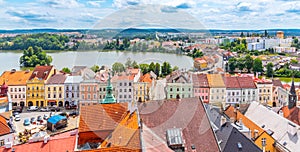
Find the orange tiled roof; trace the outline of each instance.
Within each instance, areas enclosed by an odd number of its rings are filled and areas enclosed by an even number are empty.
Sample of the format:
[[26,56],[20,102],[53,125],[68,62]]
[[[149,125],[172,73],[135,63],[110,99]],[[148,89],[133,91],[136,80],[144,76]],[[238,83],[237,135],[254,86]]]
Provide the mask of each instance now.
[[235,108],[233,106],[229,106],[224,113],[230,118],[234,118],[235,119],[238,121],[241,119],[243,124],[252,131],[252,134],[254,134],[254,129],[256,129],[257,130],[259,135],[263,133],[265,131],[262,128],[248,118],[241,113],[240,111],[236,110],[236,114],[235,112]]
[[0,81],[1,82],[5,81],[7,85],[12,86],[22,85],[26,85],[26,81],[28,80],[32,73],[32,71],[19,71],[13,72],[9,71],[5,71],[1,76]]
[[0,135],[5,135],[10,133],[10,128],[7,123],[6,119],[4,117],[0,116]]
[[214,88],[220,87],[224,87],[225,89],[225,85],[221,75],[219,74],[207,74],[208,84],[209,82],[209,87]]
[[114,130],[120,122],[125,115],[127,111],[127,103],[117,103],[113,104],[103,104],[89,105],[81,106],[80,112],[79,131],[80,132],[98,131],[103,130]]
[[142,76],[141,75],[140,82],[146,82],[151,83],[152,82],[151,75],[148,73],[146,74]]
[[300,109],[298,107],[294,107],[291,109],[290,109],[286,106],[282,107],[281,109],[283,113],[283,116],[289,120],[299,125],[300,125]]
[[141,149],[140,144],[139,128],[138,123],[138,118],[137,113],[136,111],[132,113],[128,112],[127,111],[127,115],[122,120],[116,128],[106,140],[102,143],[101,147],[107,147],[109,143],[110,145],[110,147],[124,147],[132,149]]
[[134,77],[134,75],[132,74],[126,74],[125,72],[121,72],[123,73],[117,74],[114,76],[113,76],[111,81],[113,82],[121,80],[129,80],[133,81]]
[[[56,152],[66,152],[66,151],[70,152],[74,152],[76,137],[77,136],[71,136],[67,138],[64,138],[56,139],[48,141],[48,143],[44,144],[44,142],[39,142],[29,143],[18,145],[13,146],[16,152]],[[5,152],[11,152],[12,148],[10,149],[5,149],[5,147],[1,147],[0,150],[0,151]]]
[[141,150],[139,149],[132,149],[124,147],[112,147],[108,148],[102,148],[98,149],[86,150],[82,150],[78,152],[141,152]]

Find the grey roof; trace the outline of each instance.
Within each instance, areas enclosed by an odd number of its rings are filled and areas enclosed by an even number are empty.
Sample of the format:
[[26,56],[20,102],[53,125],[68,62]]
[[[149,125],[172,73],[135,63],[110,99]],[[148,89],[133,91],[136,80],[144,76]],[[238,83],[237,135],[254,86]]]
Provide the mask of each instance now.
[[263,151],[257,146],[249,139],[243,134],[236,129],[236,128],[232,126],[230,122],[225,122],[217,132],[216,130],[216,135],[219,141],[221,149],[222,152],[235,152],[239,151],[244,152],[258,152]]
[[209,119],[211,122],[212,123],[218,128],[220,128],[221,118],[222,115],[220,113],[220,108],[210,105],[206,104],[204,105]]
[[65,84],[68,83],[79,83],[83,80],[81,76],[67,76],[66,81],[65,79]]
[[[264,129],[266,130],[270,130],[274,132],[272,136],[274,139],[278,141],[281,145],[285,145],[285,147],[291,151],[298,151],[300,146],[300,139],[299,141],[300,135],[300,126],[283,117],[276,113],[271,109],[269,109],[265,107],[257,102],[252,102],[249,107],[245,114],[245,116],[252,120],[255,123],[260,126],[264,125]],[[294,130],[294,133],[290,133],[293,132]]]

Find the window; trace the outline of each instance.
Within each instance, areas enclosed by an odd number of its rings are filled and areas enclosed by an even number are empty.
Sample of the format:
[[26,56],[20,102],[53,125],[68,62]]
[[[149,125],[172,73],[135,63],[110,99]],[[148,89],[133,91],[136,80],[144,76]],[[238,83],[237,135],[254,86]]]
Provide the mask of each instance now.
[[56,94],[53,94],[53,98],[56,98]]
[[228,96],[230,96],[230,92],[228,92]]
[[260,94],[262,91],[260,88],[259,90]]
[[94,91],[96,91],[96,86],[94,86]]
[[59,94],[59,98],[62,98],[62,94]]
[[177,91],[179,91],[179,88],[177,88]]
[[69,98],[69,93],[66,93],[66,98]]
[[15,98],[17,98],[17,95],[15,95]]
[[218,94],[219,90],[219,89],[217,89],[216,91]]
[[131,95],[129,95],[129,98],[131,98]]
[[119,98],[122,98],[122,95],[119,95]]
[[86,96],[82,95],[82,99],[86,98],[84,97]]
[[253,95],[255,95],[255,91],[253,91]]
[[94,99],[96,99],[96,94],[94,94]]
[[25,94],[23,94],[23,98],[25,98]]
[[21,88],[19,88],[19,92],[21,92]]
[[29,90],[30,90],[30,87],[26,88]]
[[21,94],[19,94],[19,98],[21,98]]
[[34,86],[32,86],[32,90],[34,90]]
[[17,92],[17,88],[15,88],[14,91]]
[[189,88],[189,91],[191,91],[191,88]]
[[125,100],[127,97],[125,94],[124,96]]
[[88,88],[88,91],[90,91],[90,85]]
[[235,96],[235,92],[232,92],[232,95]]
[[122,86],[122,83],[119,83],[119,86]]
[[266,146],[266,138],[262,138],[262,146]]
[[264,92],[266,92],[266,89],[264,89]]
[[171,91],[174,89],[170,88],[170,92]]
[[13,95],[11,95],[11,98],[13,98]]
[[48,94],[48,98],[50,98],[50,94]]
[[206,101],[208,98],[208,96],[205,96]]
[[184,88],[182,88],[182,91],[184,91]]
[[79,93],[77,93],[77,98],[79,98]]
[[32,94],[32,97],[34,97],[34,94]]
[[127,86],[127,83],[125,81],[124,86]]
[[25,92],[25,88],[22,88],[22,91]]
[[103,91],[106,91],[106,88],[103,88]]
[[119,89],[119,92],[122,92],[122,89]]
[[236,95],[239,95],[239,92],[236,92]]
[[88,94],[88,99],[90,99],[90,94]]
[[170,95],[170,98],[173,98],[173,95]]
[[131,89],[129,89],[129,92],[131,92]]
[[50,87],[48,87],[48,91],[50,91]]
[[127,92],[126,88],[125,90],[124,88],[124,92]]
[[99,88],[100,93],[102,90],[102,88]]
[[183,93],[182,98],[184,98],[184,94]]
[[56,87],[54,87],[53,90],[56,91]]
[[59,87],[59,91],[62,91],[62,89],[63,88]]
[[0,147],[4,145],[4,139],[2,140],[0,140]]
[[268,88],[267,92],[269,93],[270,91]]
[[39,87],[36,87],[37,90],[39,90]]
[[74,93],[72,91],[72,98],[74,98]]
[[11,88],[10,91],[13,92],[13,88]]
[[129,84],[130,87],[132,85],[130,81]]
[[40,96],[38,95],[40,94],[36,94],[36,97]]

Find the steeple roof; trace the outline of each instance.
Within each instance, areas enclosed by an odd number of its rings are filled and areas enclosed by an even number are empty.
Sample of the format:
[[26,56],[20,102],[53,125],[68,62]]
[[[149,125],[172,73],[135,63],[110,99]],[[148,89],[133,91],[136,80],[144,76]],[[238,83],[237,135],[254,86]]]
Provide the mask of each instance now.
[[116,99],[114,97],[112,93],[113,89],[113,87],[111,83],[111,77],[109,72],[108,84],[106,88],[106,93],[105,98],[100,102],[103,104],[109,104],[116,103]]

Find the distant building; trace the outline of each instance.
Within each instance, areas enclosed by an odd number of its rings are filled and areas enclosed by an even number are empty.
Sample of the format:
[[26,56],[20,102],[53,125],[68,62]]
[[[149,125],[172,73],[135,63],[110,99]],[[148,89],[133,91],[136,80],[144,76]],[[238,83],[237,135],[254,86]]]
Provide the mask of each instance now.
[[10,122],[2,116],[0,114],[0,147],[11,147],[14,143],[14,136],[13,132],[14,133],[11,127],[10,127],[12,124],[13,123],[9,124]]
[[50,78],[51,76],[56,74],[56,68],[55,70],[53,66],[36,66],[31,75],[27,81],[27,87],[26,91],[27,95],[26,100],[26,106],[38,106],[42,107],[46,106],[51,103],[47,103],[45,100],[45,85]]
[[70,104],[66,105],[65,106],[64,93],[64,83],[66,79],[66,75],[64,74],[56,74],[49,78],[49,79],[45,85],[45,100],[48,104],[49,105],[56,105],[60,107],[67,106]]
[[99,101],[99,85],[99,81],[95,79],[84,79],[84,80],[80,82],[80,100],[81,104],[86,103],[98,103]]
[[273,99],[273,85],[272,81],[267,80],[263,79],[255,79],[256,84],[258,91],[258,97],[259,97],[258,101],[261,103],[265,104],[272,105]]
[[276,33],[276,37],[282,39],[284,38],[284,32],[282,31],[277,31]]
[[177,99],[186,98],[190,98],[194,96],[193,91],[193,86],[192,79],[190,74],[178,71],[176,71],[166,77],[167,82],[166,87],[167,99]]
[[206,74],[193,74],[192,77],[194,93],[195,98],[196,97],[201,98],[201,101],[205,103],[209,103],[210,95],[209,96],[210,90],[208,81],[207,76]]
[[8,93],[10,94],[13,104],[13,106],[20,106],[24,107],[26,102],[26,81],[28,80],[32,73],[32,71],[17,71],[14,69],[10,70],[12,71],[7,71],[3,72],[0,79],[0,83],[5,81],[8,87]]
[[225,104],[226,94],[226,87],[223,80],[222,76],[219,74],[207,74],[207,77],[210,90],[210,94],[209,92],[210,97],[209,102],[212,104],[221,106],[221,105]]
[[80,82],[82,81],[82,77],[80,76],[67,76],[67,77],[64,83],[64,99],[65,105],[78,105],[80,100]]

